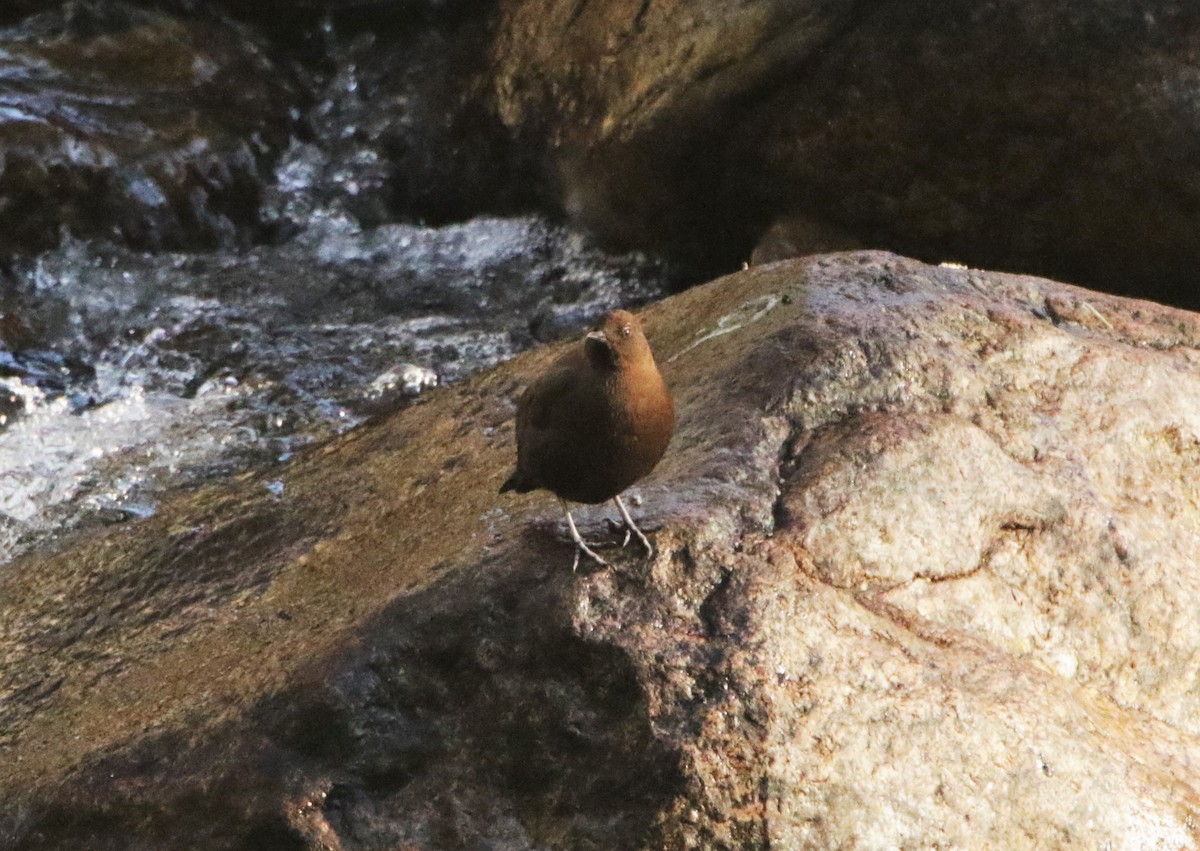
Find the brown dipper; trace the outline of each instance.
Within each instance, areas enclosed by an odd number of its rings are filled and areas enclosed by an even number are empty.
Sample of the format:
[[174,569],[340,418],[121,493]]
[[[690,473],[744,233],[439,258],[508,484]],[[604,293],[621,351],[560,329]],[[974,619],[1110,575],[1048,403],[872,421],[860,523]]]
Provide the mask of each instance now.
[[627,530],[623,547],[634,533],[649,553],[654,552],[647,538],[634,524],[619,494],[652,471],[671,441],[674,425],[673,400],[658,370],[638,318],[624,309],[607,313],[582,343],[564,354],[522,394],[518,404],[516,433],[518,458],[516,469],[499,490],[525,493],[543,487],[559,497],[576,550],[573,570],[577,568],[581,551],[604,566],[608,563],[585,544],[575,525],[567,501],[596,504],[613,499]]

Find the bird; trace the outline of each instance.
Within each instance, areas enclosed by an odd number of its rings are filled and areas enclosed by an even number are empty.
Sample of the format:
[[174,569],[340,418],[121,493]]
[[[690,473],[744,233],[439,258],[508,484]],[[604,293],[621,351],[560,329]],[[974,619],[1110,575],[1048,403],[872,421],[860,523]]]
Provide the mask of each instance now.
[[517,460],[515,469],[500,488],[500,494],[511,490],[522,494],[544,488],[558,497],[576,548],[572,571],[576,571],[582,553],[605,567],[608,563],[583,541],[572,516],[569,503],[598,504],[613,500],[626,530],[623,548],[634,534],[650,556],[654,548],[632,519],[619,495],[651,472],[665,453],[674,433],[675,413],[672,396],[659,371],[638,317],[624,309],[607,312],[577,346],[564,353],[524,391],[518,402],[516,428]]

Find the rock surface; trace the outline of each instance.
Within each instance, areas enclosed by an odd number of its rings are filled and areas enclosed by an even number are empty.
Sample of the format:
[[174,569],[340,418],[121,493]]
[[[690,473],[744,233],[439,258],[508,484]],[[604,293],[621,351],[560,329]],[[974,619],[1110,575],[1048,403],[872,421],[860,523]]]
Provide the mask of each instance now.
[[[0,848],[465,848],[1194,847],[1200,840],[1200,714],[1197,694],[1200,518],[1200,317],[1037,279],[924,265],[887,254],[854,253],[760,266],[661,302],[643,316],[680,414],[675,444],[642,488],[639,509],[660,550],[650,563],[610,546],[615,569],[573,573],[555,502],[543,494],[504,500],[494,492],[511,465],[514,397],[558,350],[537,350],[307,453],[280,469],[179,495],[155,517],[68,542],[59,553],[18,559],[0,579]],[[603,538],[599,510],[581,513],[585,536]]]
[[[931,16],[926,6],[901,1],[861,4],[844,0],[644,3],[639,0],[518,0],[500,4],[491,70],[498,115],[517,135],[543,150],[557,176],[565,209],[612,239],[642,245],[654,239],[697,263],[734,269],[777,216],[800,214],[847,232],[863,243],[931,259],[1031,272],[1195,306],[1200,300],[1192,272],[1200,259],[1200,140],[1194,68],[1200,41],[1200,11],[1179,1],[1080,3],[1021,0],[952,5]],[[823,250],[847,247],[838,239]]]
[[738,141],[754,171],[740,186],[745,195],[820,214],[857,234],[866,244],[927,257],[1039,274],[1118,292],[1151,294],[1158,299],[1200,308],[1200,294],[1192,271],[1200,260],[1200,112],[1196,104],[1195,58],[1200,48],[1200,13],[1193,5],[1176,2],[1045,3],[1003,0],[950,8],[934,19],[919,5],[897,2],[878,5],[833,41],[805,73],[787,81],[746,115]]
[[[790,79],[853,18],[855,3],[839,0],[796,3],[785,0],[752,0],[732,6],[718,2],[689,3],[612,0],[582,4],[560,0],[526,0],[499,5],[491,66],[484,72],[493,86],[497,115],[518,137],[545,150],[547,163],[560,187],[561,203],[570,214],[618,244],[665,244],[698,265],[731,266],[745,257],[770,215],[741,193],[731,159],[731,141],[743,134],[745,107],[777,89],[781,80]],[[754,210],[749,220],[729,216],[735,211]]]

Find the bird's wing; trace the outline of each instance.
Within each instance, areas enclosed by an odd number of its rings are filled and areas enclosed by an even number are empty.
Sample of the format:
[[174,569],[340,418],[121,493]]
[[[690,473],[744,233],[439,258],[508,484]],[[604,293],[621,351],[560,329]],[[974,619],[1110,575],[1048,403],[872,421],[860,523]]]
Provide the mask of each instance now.
[[518,432],[524,432],[528,429],[541,430],[549,428],[569,414],[579,381],[577,358],[567,356],[563,358],[549,371],[527,388],[518,406]]

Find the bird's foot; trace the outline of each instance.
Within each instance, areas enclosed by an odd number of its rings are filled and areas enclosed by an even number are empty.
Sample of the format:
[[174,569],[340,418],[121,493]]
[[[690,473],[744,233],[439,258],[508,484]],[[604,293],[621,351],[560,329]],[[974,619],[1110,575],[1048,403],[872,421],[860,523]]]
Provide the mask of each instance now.
[[629,542],[632,535],[632,531],[630,527],[622,523],[619,523],[605,516],[604,522],[609,532],[614,534],[624,530],[624,537],[620,545],[623,549]]
[[559,500],[564,512],[572,539],[577,544],[572,569],[573,573],[577,571],[581,553],[585,554],[603,567],[610,567],[609,563],[590,548],[579,534],[567,503],[560,496]]
[[634,523],[628,511],[618,495],[613,500],[619,510],[626,532],[625,538],[621,546],[624,547],[630,540],[631,534],[636,535],[639,541],[645,550],[648,557],[653,557],[655,552],[653,547],[648,539]]
[[[635,533],[639,541],[646,552],[647,556],[652,558],[655,553],[654,547],[645,535],[640,530],[633,526],[632,532]],[[629,530],[627,530],[625,543],[628,543],[629,537]]]
[[582,541],[582,540],[576,541],[576,548],[572,568],[572,573],[576,572],[579,564],[581,553],[586,555],[603,567],[608,567],[612,566],[608,562],[589,547]]

